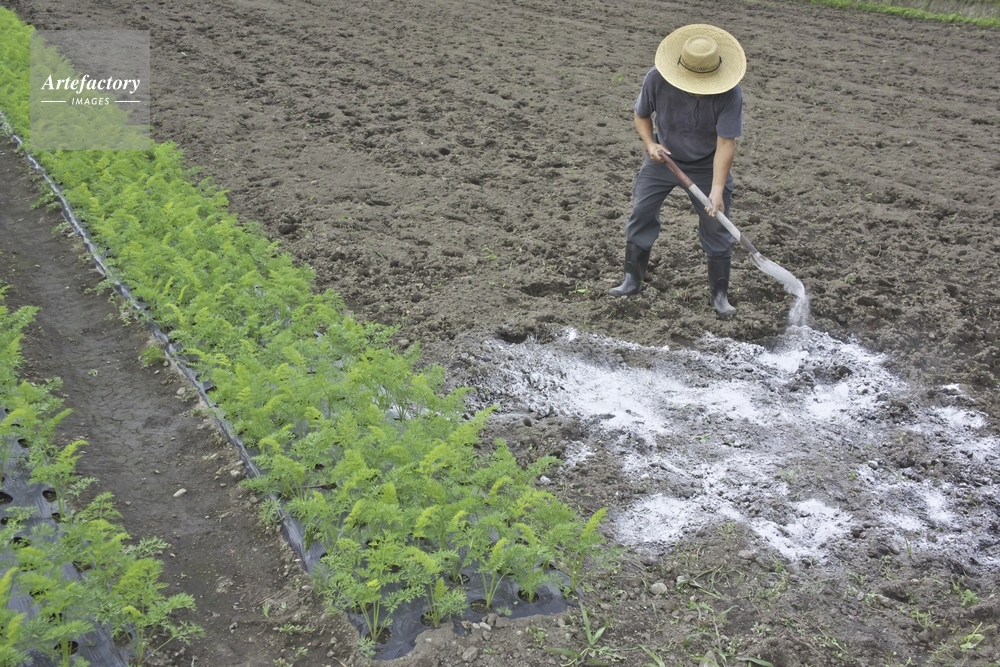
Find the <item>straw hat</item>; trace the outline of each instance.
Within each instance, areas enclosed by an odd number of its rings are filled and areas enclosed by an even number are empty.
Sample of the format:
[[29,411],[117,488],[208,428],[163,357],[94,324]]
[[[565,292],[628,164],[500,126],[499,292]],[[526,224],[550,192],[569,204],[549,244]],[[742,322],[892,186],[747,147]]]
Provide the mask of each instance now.
[[703,95],[723,93],[734,87],[744,76],[746,69],[746,58],[743,49],[735,37],[726,31],[714,26],[705,24],[692,24],[677,29],[671,33],[660,43],[655,56],[655,65],[660,74],[671,84],[688,93]]

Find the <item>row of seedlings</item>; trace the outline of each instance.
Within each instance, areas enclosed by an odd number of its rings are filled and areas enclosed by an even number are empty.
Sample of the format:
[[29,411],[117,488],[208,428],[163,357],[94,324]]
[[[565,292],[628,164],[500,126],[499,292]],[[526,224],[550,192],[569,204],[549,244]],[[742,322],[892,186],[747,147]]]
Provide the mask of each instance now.
[[69,412],[53,393],[61,385],[57,379],[39,385],[17,377],[23,329],[31,323],[35,309],[26,307],[10,312],[3,304],[4,287],[0,292],[0,529],[0,667],[68,665],[139,665],[166,642],[187,641],[201,631],[194,625],[174,620],[172,612],[194,608],[193,598],[185,594],[163,596],[164,583],[159,580],[162,564],[151,555],[167,545],[155,537],[134,543],[115,521],[118,517],[110,493],[102,493],[77,512],[73,508],[93,478],[79,478],[75,465],[86,442],[78,439],[62,447],[56,444],[55,429]]

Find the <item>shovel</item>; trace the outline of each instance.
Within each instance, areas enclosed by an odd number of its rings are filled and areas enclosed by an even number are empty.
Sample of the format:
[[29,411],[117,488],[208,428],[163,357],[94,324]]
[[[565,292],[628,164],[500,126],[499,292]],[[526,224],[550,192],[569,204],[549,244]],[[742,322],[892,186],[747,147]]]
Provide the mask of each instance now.
[[[787,292],[804,302],[806,296],[803,284],[787,270],[765,257],[755,248],[746,235],[742,234],[725,215],[722,211],[717,211],[715,217],[723,225],[750,256],[755,265],[764,273],[781,282]],[[660,151],[659,156],[664,159],[666,164],[688,190],[707,208],[710,204],[709,198],[687,176],[665,152]]]

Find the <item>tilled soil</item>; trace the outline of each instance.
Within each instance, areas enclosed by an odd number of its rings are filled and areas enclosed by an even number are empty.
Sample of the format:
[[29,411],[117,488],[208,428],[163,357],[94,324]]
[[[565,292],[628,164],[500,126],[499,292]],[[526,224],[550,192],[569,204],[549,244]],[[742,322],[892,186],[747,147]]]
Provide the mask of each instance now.
[[670,200],[644,298],[614,302],[603,293],[620,278],[623,224],[641,151],[631,126],[631,104],[660,37],[675,25],[707,19],[732,29],[748,51],[745,136],[737,150],[735,221],[768,257],[798,273],[812,296],[814,325],[898,351],[900,368],[938,380],[994,385],[996,286],[988,279],[997,266],[991,224],[996,224],[1000,88],[996,32],[784,3],[711,3],[693,11],[680,4],[632,3],[626,8],[600,3],[513,3],[293,3],[239,2],[140,4],[120,1],[65,4],[41,1],[12,3],[39,28],[132,26],[152,30],[156,139],[176,141],[230,195],[235,209],[281,239],[364,317],[404,324],[403,335],[447,356],[445,343],[460,332],[506,327],[518,333],[549,323],[571,324],[645,343],[695,339],[706,331],[746,340],[762,339],[782,329],[789,300],[777,285],[740,259],[732,283],[742,312],[734,322],[719,323],[705,304],[704,273],[685,196]]
[[[316,270],[322,286],[335,288],[361,318],[400,324],[399,346],[419,342],[429,360],[450,365],[456,378],[466,378],[464,356],[491,335],[508,343],[551,339],[564,325],[649,346],[695,344],[705,333],[768,345],[784,332],[790,297],[737,254],[731,296],[741,312],[733,321],[718,321],[707,304],[706,278],[689,203],[679,192],[668,200],[643,295],[615,302],[605,291],[618,282],[632,180],[643,155],[631,124],[631,106],[659,40],[677,25],[712,22],[737,35],[747,51],[745,132],[735,161],[734,221],[763,253],[803,279],[811,299],[813,328],[888,353],[887,368],[921,387],[958,384],[993,425],[997,416],[997,271],[1000,186],[1000,41],[994,31],[774,1],[684,3],[583,1],[354,3],[262,0],[194,2],[3,0],[38,28],[132,28],[152,30],[155,139],[177,141],[193,164],[229,192],[232,206]],[[819,569],[791,573],[764,557],[737,558],[751,537],[739,524],[723,532],[707,528],[664,555],[626,551],[585,602],[613,626],[604,636],[630,665],[649,662],[641,643],[672,661],[713,649],[720,664],[746,650],[779,664],[901,664],[925,661],[946,641],[953,660],[985,665],[996,652],[995,576],[879,553],[853,574]],[[537,631],[519,648],[493,637],[473,659],[489,664],[531,663],[565,631]],[[510,438],[527,459],[541,449],[510,420],[497,419],[488,434]],[[551,426],[539,442],[581,439],[571,425]],[[596,509],[593,499],[566,484],[559,493],[582,508]],[[465,651],[446,649],[419,658],[451,665]],[[617,463],[606,448],[590,467],[610,471]],[[567,643],[587,646],[576,616]],[[612,472],[577,486],[620,483]],[[845,609],[852,585],[863,594],[857,608]],[[652,596],[651,584],[669,583],[666,596]],[[995,554],[995,536],[980,547]]]

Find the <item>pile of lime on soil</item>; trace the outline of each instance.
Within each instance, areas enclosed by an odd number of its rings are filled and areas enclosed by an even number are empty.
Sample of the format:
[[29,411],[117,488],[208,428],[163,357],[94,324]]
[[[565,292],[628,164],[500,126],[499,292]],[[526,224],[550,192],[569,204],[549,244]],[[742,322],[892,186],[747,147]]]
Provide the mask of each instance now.
[[623,488],[610,488],[606,501],[616,508],[612,530],[621,541],[659,551],[704,528],[731,520],[750,527],[763,549],[791,563],[850,563],[859,551],[889,547],[950,559],[964,568],[995,573],[1000,567],[1000,548],[990,544],[1000,493],[995,477],[1000,458],[1000,438],[957,386],[920,389],[902,381],[883,368],[884,357],[806,327],[793,327],[768,348],[708,336],[694,349],[651,348],[565,329],[548,343],[487,340],[467,349],[465,376],[481,405],[500,404],[496,420],[524,424],[551,421],[574,424],[576,431],[559,451],[563,464],[552,477],[580,475],[600,449],[613,456]]
[[[885,368],[886,357],[806,327],[792,327],[765,347],[707,336],[692,348],[649,347],[566,329],[518,343],[472,336],[461,341],[452,368],[455,381],[475,387],[476,406],[497,405],[492,432],[507,439],[525,460],[552,453],[563,461],[540,481],[584,508],[611,507],[608,535],[630,547],[619,577],[628,583],[592,591],[602,599],[646,601],[645,611],[672,609],[670,625],[684,626],[695,593],[717,610],[738,609],[719,625],[743,647],[757,646],[779,664],[796,664],[816,648],[790,637],[822,633],[865,664],[860,653],[871,642],[903,656],[947,655],[952,634],[965,636],[997,610],[996,585],[1000,564],[1000,439],[972,398],[955,385],[925,388],[903,380]],[[996,626],[984,621],[977,644],[996,640]],[[651,593],[653,584],[667,583],[666,600]],[[799,627],[775,629],[794,616]],[[622,610],[603,602],[623,622]]]

